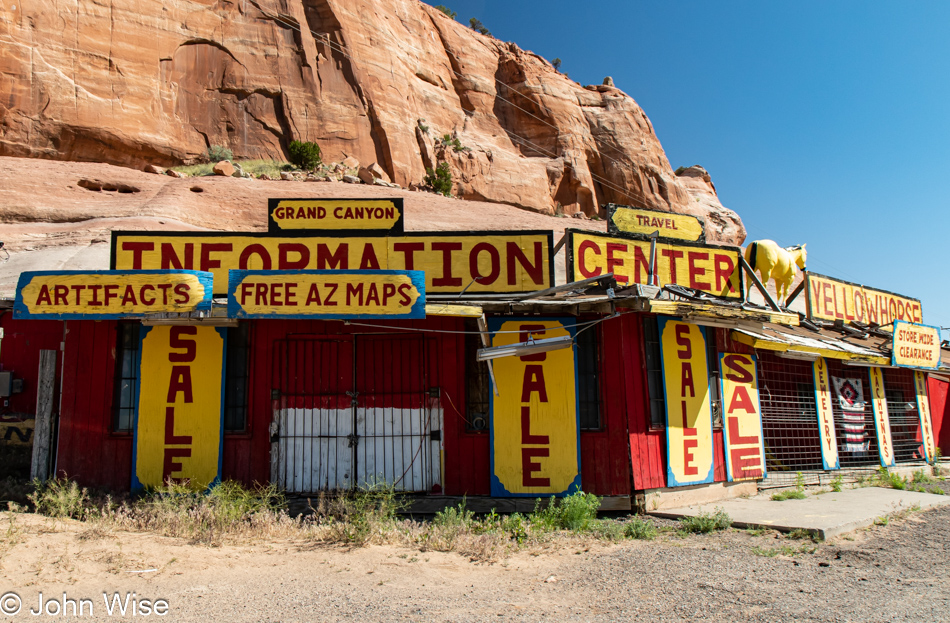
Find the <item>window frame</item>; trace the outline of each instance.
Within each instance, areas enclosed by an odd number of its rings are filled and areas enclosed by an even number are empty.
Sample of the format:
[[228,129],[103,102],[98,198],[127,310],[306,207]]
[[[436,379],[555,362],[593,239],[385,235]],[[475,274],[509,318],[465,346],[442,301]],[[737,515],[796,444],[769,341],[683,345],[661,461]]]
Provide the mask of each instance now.
[[[478,362],[476,354],[478,349],[482,347],[481,337],[476,320],[466,319],[464,326],[463,344],[464,400],[462,417],[465,423],[462,432],[469,435],[486,435],[490,432],[491,420],[492,383],[487,362]],[[483,416],[485,424],[483,428],[476,428],[472,425],[475,415]],[[474,409],[473,405],[484,406],[484,413]]]
[[[578,427],[581,432],[603,432],[605,428],[605,420],[603,412],[603,386],[600,379],[603,368],[603,353],[601,327],[597,325],[583,327],[575,332],[576,356],[576,366],[578,413]],[[592,370],[589,374],[593,380],[593,389],[590,393],[593,399],[584,400],[582,386],[585,381],[586,371],[582,376],[582,362],[587,362],[586,358],[582,357],[581,351],[583,342],[593,347],[592,364]],[[584,404],[594,404],[596,413],[596,427],[585,426]],[[581,341],[577,336],[584,336]]]
[[[141,374],[142,324],[137,322],[117,322],[115,332],[115,357],[109,431],[110,435],[126,437],[134,434],[137,417],[138,399],[140,390]],[[131,385],[129,398],[132,402],[128,405],[122,406],[124,381],[131,381]],[[130,371],[132,376],[123,376],[127,354],[131,352]],[[123,410],[128,416],[128,428],[120,427],[123,417]],[[131,333],[128,349],[126,347],[125,332]]]
[[[222,403],[222,432],[228,436],[247,436],[251,434],[250,409],[250,374],[252,335],[252,323],[240,322],[237,327],[230,327],[226,328],[224,362],[224,377]],[[231,396],[232,380],[239,375],[232,374],[232,360],[235,350],[241,350],[244,354],[244,360],[242,404],[235,406],[230,403]],[[229,411],[233,408],[243,409],[242,419],[243,423],[242,428],[229,428]],[[233,336],[242,334],[244,335],[242,347],[236,349],[232,342]]]
[[[662,431],[666,429],[666,405],[665,386],[663,380],[662,355],[661,351],[662,347],[658,323],[658,317],[646,315],[642,319],[641,325],[643,350],[643,362],[644,378],[646,382],[645,391],[647,401],[648,431]],[[654,404],[659,405],[660,419],[658,423],[654,418]],[[655,362],[657,367],[651,369],[651,348],[655,348]],[[651,388],[651,382],[658,384],[658,396],[655,396]],[[656,337],[655,341],[650,339],[650,328]]]

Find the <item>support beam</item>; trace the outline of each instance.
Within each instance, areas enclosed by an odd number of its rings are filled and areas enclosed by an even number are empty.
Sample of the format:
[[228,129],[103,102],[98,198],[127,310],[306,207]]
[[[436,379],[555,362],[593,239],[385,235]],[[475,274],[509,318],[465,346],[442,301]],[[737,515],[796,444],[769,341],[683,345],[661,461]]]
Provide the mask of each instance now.
[[31,469],[31,479],[45,481],[50,477],[50,469],[52,454],[53,428],[52,424],[55,389],[55,373],[57,350],[40,350],[40,356],[37,391],[37,400]]
[[782,310],[772,297],[753,270],[742,255],[740,253],[739,260],[741,265],[767,302],[772,309],[777,312],[781,312]]

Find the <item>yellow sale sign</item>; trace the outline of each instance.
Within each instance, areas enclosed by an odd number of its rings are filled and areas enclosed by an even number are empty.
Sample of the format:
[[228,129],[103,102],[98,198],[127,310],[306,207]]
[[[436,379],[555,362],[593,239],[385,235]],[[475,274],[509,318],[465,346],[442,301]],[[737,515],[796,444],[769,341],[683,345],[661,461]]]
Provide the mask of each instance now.
[[883,466],[890,467],[895,464],[891,433],[889,423],[889,416],[886,401],[882,369],[877,367],[869,368],[870,376],[870,383],[872,395],[872,405],[880,459]]
[[919,416],[921,427],[923,446],[926,460],[931,461],[935,460],[935,445],[929,401],[926,383],[926,376],[923,372],[915,371],[915,385]]
[[[579,430],[576,390],[574,349],[567,348],[532,355],[504,357],[493,360],[494,374],[499,394],[492,396],[491,427],[492,495],[498,497],[525,497],[571,493],[580,489]],[[512,345],[533,339],[542,339],[574,335],[573,323],[561,320],[526,318],[510,319],[495,318],[489,320],[489,328],[492,333],[492,346]]]
[[661,353],[666,403],[668,465],[667,486],[678,486],[713,482],[714,474],[712,424],[707,368],[705,335],[702,327],[675,320],[659,318]]
[[224,346],[223,330],[213,327],[176,325],[142,328],[146,331],[141,347],[140,390],[135,430],[133,489],[159,486],[168,480],[187,481],[197,488],[207,487],[220,478],[222,431],[222,377]]
[[763,478],[766,473],[764,446],[755,356],[751,355],[731,353],[721,353],[720,358],[720,370],[724,424],[724,434],[727,476],[729,481],[757,479]]
[[833,411],[833,400],[827,363],[824,358],[818,358],[813,365],[813,370],[816,408],[817,412],[821,445],[823,468],[827,470],[840,469]]

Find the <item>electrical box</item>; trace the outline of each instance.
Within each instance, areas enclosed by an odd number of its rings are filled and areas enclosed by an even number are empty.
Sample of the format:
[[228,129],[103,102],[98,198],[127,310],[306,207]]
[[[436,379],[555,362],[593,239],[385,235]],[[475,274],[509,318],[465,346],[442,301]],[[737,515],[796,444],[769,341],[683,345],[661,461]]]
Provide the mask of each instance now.
[[0,397],[7,397],[11,396],[12,390],[12,372],[6,371],[0,373]]

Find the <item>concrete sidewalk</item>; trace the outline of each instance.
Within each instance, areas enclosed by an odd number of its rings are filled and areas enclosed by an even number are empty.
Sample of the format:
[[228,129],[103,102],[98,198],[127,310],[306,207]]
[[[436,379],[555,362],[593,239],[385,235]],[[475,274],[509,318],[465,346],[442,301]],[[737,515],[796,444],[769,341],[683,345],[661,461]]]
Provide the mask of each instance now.
[[769,493],[762,493],[753,497],[732,499],[687,507],[649,511],[648,514],[668,518],[695,516],[702,512],[713,513],[718,506],[728,513],[736,527],[766,527],[785,532],[797,529],[804,529],[815,532],[825,539],[872,525],[878,517],[916,507],[922,510],[934,507],[950,505],[950,496],[946,496],[876,487],[866,487],[825,493],[818,495],[809,492],[807,499],[798,500],[772,501]]

